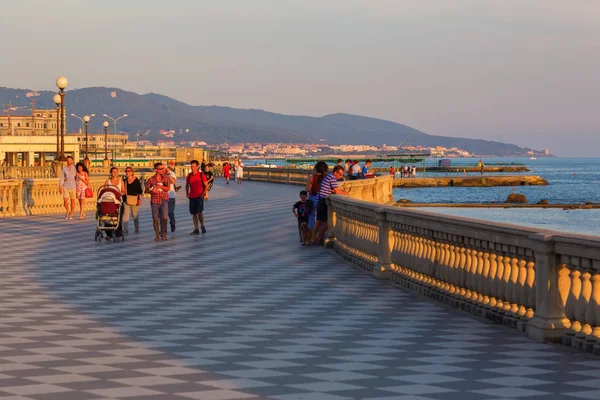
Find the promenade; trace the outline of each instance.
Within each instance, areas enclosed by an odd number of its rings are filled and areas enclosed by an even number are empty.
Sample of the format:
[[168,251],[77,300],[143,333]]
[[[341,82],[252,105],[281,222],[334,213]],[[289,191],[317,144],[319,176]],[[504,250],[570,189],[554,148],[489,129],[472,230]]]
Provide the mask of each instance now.
[[301,247],[291,209],[301,187],[253,182],[226,185],[219,178],[205,207],[207,235],[189,236],[193,228],[184,193],[180,192],[176,209],[177,229],[166,242],[155,243],[147,198],[141,212],[141,234],[129,234],[124,243],[94,243],[95,219],[90,211],[86,220],[63,220],[61,214],[0,219],[0,236],[3,247],[0,271],[0,400],[15,399],[256,399],[307,400],[377,399],[398,400],[600,399],[600,358],[559,345],[535,343],[519,332],[479,319],[394,287],[391,281],[378,281],[355,268],[331,250]]

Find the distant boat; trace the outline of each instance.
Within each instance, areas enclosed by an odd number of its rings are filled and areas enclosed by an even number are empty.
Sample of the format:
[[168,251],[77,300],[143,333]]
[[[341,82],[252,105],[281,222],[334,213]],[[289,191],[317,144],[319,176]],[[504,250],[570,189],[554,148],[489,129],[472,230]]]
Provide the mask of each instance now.
[[538,159],[534,156],[532,156],[528,159],[532,160],[536,160]]
[[534,151],[529,151],[528,154],[530,154],[530,158],[528,159],[532,160],[536,160],[537,159],[534,154]]

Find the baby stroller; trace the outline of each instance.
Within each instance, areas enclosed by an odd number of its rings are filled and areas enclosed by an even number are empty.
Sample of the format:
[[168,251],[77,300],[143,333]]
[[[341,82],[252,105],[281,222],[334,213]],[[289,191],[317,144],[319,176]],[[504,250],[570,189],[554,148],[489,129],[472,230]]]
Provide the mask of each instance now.
[[120,229],[122,211],[123,203],[123,199],[117,187],[113,186],[103,186],[98,189],[97,198],[97,210],[96,215],[97,223],[97,227],[95,235],[95,241],[102,241],[102,239],[117,241],[117,240],[124,241],[124,238]]

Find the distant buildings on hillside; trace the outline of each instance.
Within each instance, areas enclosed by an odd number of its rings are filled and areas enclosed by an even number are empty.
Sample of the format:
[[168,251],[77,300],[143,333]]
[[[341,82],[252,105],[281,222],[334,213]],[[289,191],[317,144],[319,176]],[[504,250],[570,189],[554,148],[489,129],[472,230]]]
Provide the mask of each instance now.
[[469,157],[473,155],[465,150],[454,147],[448,148],[441,146],[434,147],[412,146],[391,146],[384,144],[380,146],[368,145],[332,145],[320,143],[307,144],[303,143],[296,144],[282,143],[241,143],[229,144],[225,143],[221,144],[206,145],[203,147],[228,153],[250,157],[306,157],[334,154],[344,155],[345,154],[385,154],[398,152],[415,153],[429,153],[435,156],[442,157]]

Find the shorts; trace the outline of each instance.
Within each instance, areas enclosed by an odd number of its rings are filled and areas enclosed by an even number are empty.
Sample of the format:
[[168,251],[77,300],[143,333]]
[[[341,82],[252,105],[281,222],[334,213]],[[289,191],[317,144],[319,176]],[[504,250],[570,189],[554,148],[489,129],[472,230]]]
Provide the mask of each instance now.
[[325,198],[321,198],[319,202],[317,208],[317,215],[316,219],[319,221],[323,222],[327,222],[328,216],[328,210],[326,200]]
[[157,221],[159,218],[166,219],[168,218],[168,201],[164,200],[160,203],[151,203],[152,218]]
[[69,199],[73,200],[77,199],[76,190],[77,189],[67,189],[63,188],[63,198],[65,199]]
[[194,215],[195,214],[200,214],[203,212],[204,206],[204,199],[202,196],[195,198],[190,198],[189,201],[189,208],[190,214]]

